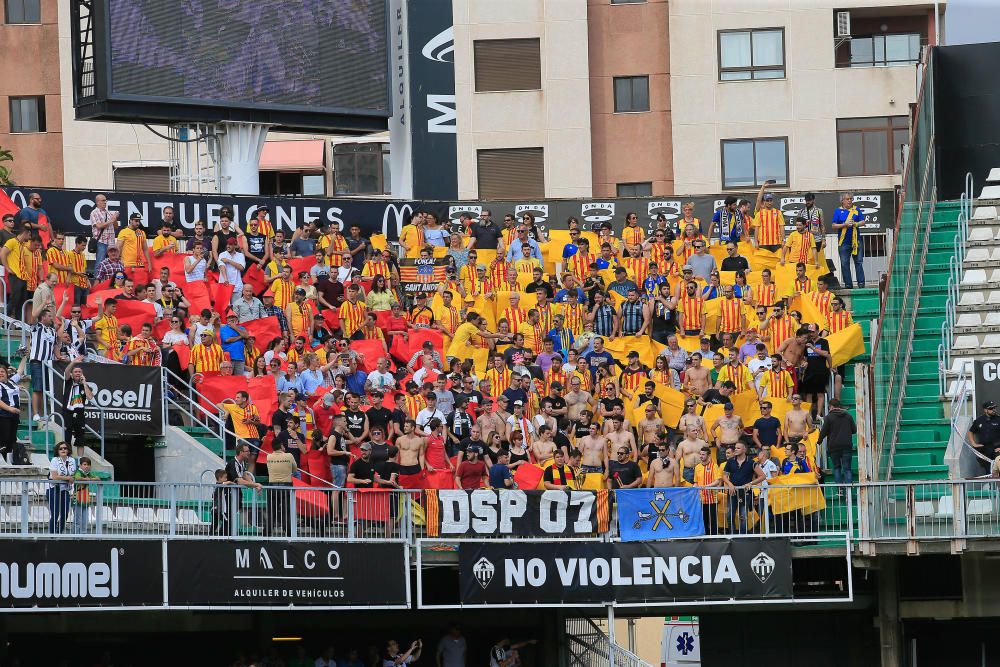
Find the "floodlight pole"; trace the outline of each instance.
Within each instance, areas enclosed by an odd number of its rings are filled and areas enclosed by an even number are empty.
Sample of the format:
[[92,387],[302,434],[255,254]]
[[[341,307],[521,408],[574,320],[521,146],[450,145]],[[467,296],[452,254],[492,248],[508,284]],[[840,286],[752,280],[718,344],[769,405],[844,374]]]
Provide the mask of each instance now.
[[215,136],[216,141],[215,156],[219,170],[219,181],[218,186],[220,194],[238,194],[255,195],[259,194],[259,159],[271,124],[244,122],[223,122],[218,124]]

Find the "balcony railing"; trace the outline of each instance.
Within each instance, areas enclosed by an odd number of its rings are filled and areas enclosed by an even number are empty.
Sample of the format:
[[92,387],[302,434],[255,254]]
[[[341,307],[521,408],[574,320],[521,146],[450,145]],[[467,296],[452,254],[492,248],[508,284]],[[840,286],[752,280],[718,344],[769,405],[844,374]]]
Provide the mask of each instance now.
[[[404,539],[414,545],[417,539],[435,535],[434,540],[448,542],[448,536],[428,530],[427,491],[370,490],[272,486],[261,489],[229,485],[97,482],[77,483],[72,492],[59,492],[49,480],[0,481],[0,536],[32,536],[68,534],[89,538],[109,536],[195,538],[227,537],[245,539]],[[848,485],[781,486],[804,498],[803,509],[776,513],[757,488],[752,506],[755,513],[748,534],[844,537],[853,543],[909,542],[1000,538],[1000,480],[986,478],[971,480],[873,483]],[[608,531],[592,536],[607,540],[619,539],[614,492],[609,492],[610,518]],[[724,511],[720,511],[720,533],[726,533]],[[531,536],[505,533],[501,539]],[[717,486],[714,490],[725,503],[726,496]]]

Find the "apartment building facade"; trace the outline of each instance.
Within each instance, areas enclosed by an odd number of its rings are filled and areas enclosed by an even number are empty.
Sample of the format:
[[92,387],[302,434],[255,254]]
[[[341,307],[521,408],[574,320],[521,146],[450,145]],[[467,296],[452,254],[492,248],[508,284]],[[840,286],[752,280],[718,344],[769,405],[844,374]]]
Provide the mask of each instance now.
[[[460,199],[492,199],[648,197],[752,190],[770,178],[787,190],[887,189],[898,182],[910,106],[916,100],[919,51],[943,35],[944,2],[878,0],[452,0],[455,78],[457,192]],[[6,57],[0,84],[0,145],[15,152],[14,177],[21,184],[92,189],[169,189],[170,152],[162,128],[75,120],[73,111],[68,4],[49,0],[0,0],[5,7],[0,34]],[[390,196],[390,143],[387,135],[359,139],[279,134],[270,137],[262,157],[261,193]]]

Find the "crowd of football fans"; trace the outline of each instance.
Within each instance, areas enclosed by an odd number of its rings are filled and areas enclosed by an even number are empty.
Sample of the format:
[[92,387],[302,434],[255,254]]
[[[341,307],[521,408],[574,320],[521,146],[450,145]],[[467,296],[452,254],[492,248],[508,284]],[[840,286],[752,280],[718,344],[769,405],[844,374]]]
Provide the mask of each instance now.
[[[28,359],[35,398],[31,418],[44,421],[41,363],[87,359],[169,368],[176,392],[202,387],[240,446],[247,444],[247,463],[230,482],[256,484],[254,471],[279,484],[299,477],[320,484],[366,488],[520,487],[755,486],[782,474],[822,474],[821,460],[839,482],[850,482],[853,421],[837,400],[844,375],[827,339],[854,325],[838,289],[862,284],[860,230],[864,218],[847,194],[829,219],[809,195],[798,218],[787,220],[763,187],[754,204],[731,197],[703,223],[688,203],[679,218],[642,221],[630,212],[619,235],[606,223],[587,230],[573,217],[560,229],[542,229],[530,214],[442,220],[432,211],[417,211],[394,243],[362,233],[361,225],[309,220],[290,233],[274,226],[264,205],[242,226],[225,207],[215,224],[198,221],[189,233],[167,207],[160,222],[134,213],[123,222],[99,194],[91,218],[91,235],[67,238],[49,225],[37,193],[23,211],[3,217],[1,261],[8,277],[7,313],[33,327]],[[835,238],[843,272],[835,276],[826,260],[828,238]]]

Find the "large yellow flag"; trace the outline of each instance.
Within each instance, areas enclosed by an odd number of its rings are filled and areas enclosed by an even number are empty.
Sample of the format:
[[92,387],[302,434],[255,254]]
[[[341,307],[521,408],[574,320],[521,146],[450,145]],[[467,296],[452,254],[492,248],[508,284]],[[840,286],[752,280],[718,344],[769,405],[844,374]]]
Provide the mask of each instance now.
[[780,259],[780,255],[762,248],[756,248],[750,260],[751,264],[756,272],[761,271],[766,268],[772,270],[772,274]]
[[748,427],[753,425],[755,421],[761,417],[758,399],[756,390],[751,389],[731,395],[730,400],[734,406],[734,412],[742,418],[744,425]]
[[866,350],[863,332],[860,324],[855,323],[838,332],[827,337],[832,357],[831,361],[832,367],[838,367],[859,356],[863,355]]
[[678,333],[677,336],[678,342],[678,346],[690,353],[698,351],[700,347],[700,338],[697,336],[688,336]]
[[706,316],[705,335],[710,335],[718,333],[718,325],[720,312],[720,308],[722,300],[721,298],[716,298],[704,302],[704,312]]
[[767,498],[769,507],[772,514],[781,514],[800,509],[805,515],[825,509],[826,504],[822,489],[814,472],[783,475],[771,478],[768,482]]
[[669,427],[676,428],[680,418],[683,414],[686,397],[683,393],[670,387],[658,384],[653,394],[660,399],[660,412],[663,422]]
[[374,250],[384,251],[387,247],[387,240],[385,234],[375,234],[368,238]]
[[802,323],[816,323],[822,331],[828,327],[828,323],[827,319],[819,309],[808,294],[801,294],[791,301],[789,306],[789,310],[797,310],[802,314]]

